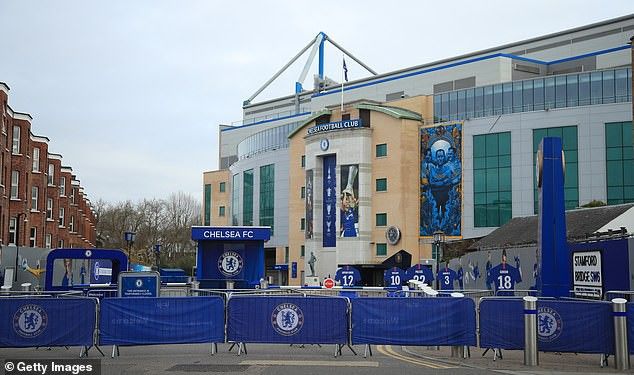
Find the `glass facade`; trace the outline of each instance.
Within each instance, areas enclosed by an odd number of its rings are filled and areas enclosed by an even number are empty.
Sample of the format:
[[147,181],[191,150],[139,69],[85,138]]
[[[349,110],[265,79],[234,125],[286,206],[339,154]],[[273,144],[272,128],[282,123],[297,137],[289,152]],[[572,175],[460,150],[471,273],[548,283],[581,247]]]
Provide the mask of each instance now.
[[239,225],[239,211],[240,213],[239,206],[239,174],[237,174],[232,176],[232,203],[231,207],[232,215],[232,225]]
[[607,201],[607,205],[634,202],[634,164],[632,142],[632,122],[619,122],[615,123],[605,123],[606,158]]
[[442,93],[434,95],[434,122],[440,122],[460,120],[504,114],[558,108],[631,101],[632,96],[630,83],[632,78],[630,67],[618,69],[544,77],[514,82]]
[[274,232],[274,191],[275,185],[274,181],[275,177],[274,164],[260,166],[260,193],[259,216],[259,226],[271,226],[271,236]]
[[246,138],[238,144],[237,149],[238,159],[241,160],[256,154],[273,150],[287,148],[289,144],[288,135],[300,126],[301,122],[294,122],[292,123],[265,130],[252,135]]
[[253,188],[254,180],[253,173],[253,169],[250,169],[243,172],[243,221],[242,225],[247,226],[253,225],[253,197],[254,193]]
[[226,190],[226,183],[224,182],[220,182],[219,185],[219,192],[225,192]]
[[204,189],[204,225],[207,226],[211,225],[211,184],[205,184]]
[[387,191],[387,178],[378,178],[380,179],[376,179],[376,190],[377,192],[382,191]]
[[375,154],[376,152],[376,157],[383,157],[387,156],[387,144],[377,144],[376,147]]
[[[565,196],[565,210],[577,208],[579,204],[578,164],[578,153],[577,130],[577,126],[568,126],[562,127],[539,129],[533,130],[533,155],[536,155],[541,140],[545,137],[558,137],[562,139],[562,143],[566,165],[565,170],[564,192]],[[535,174],[533,174],[534,194],[534,212],[538,214],[539,205],[539,201],[536,178]],[[533,170],[535,170],[536,157],[533,157]]]
[[376,226],[387,226],[387,213],[377,213],[376,216]]
[[512,216],[512,192],[511,159],[511,132],[473,136],[474,190],[474,227],[498,227],[509,221]]

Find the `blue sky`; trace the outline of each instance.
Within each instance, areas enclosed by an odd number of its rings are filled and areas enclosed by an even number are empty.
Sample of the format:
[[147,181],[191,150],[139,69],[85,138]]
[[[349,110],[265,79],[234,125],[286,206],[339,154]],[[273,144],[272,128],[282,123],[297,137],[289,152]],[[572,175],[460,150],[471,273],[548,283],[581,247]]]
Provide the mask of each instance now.
[[[509,1],[462,1],[442,2],[420,1],[224,1],[120,1],[63,0],[59,1],[0,0],[0,80],[11,87],[9,103],[14,110],[33,115],[33,133],[50,137],[49,151],[63,154],[65,165],[72,166],[91,200],[117,201],[167,197],[170,193],[180,191],[201,197],[202,171],[218,169],[218,125],[241,120],[243,102],[316,35],[322,31],[379,73],[383,73],[633,13],[632,1],[534,1],[530,3]],[[307,58],[307,54],[257,98],[255,102],[293,93],[295,82]],[[339,81],[341,53],[331,47],[326,50],[326,75]],[[362,78],[368,73],[351,61],[347,61],[350,79]],[[311,89],[315,65],[303,86]]]

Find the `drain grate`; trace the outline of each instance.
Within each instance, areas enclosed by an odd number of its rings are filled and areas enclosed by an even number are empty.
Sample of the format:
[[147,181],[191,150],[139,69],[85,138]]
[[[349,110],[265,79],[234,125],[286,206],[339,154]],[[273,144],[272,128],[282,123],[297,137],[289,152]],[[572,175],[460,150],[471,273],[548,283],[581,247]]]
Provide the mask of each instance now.
[[181,372],[215,372],[219,373],[232,372],[244,372],[249,369],[250,365],[219,364],[218,364],[178,364],[166,370],[166,371]]

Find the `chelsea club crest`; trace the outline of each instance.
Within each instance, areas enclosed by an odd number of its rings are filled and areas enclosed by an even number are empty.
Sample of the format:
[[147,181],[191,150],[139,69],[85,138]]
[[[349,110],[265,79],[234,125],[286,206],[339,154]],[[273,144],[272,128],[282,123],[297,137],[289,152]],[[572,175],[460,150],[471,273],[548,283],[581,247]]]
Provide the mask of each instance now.
[[226,276],[231,277],[238,275],[241,271],[243,267],[243,260],[240,254],[234,251],[225,251],[218,259],[218,268],[221,273]]
[[284,336],[290,336],[294,335],[301,330],[304,322],[304,316],[302,310],[294,304],[290,303],[281,303],[273,311],[271,318],[271,322],[273,327],[276,332]]
[[549,307],[542,306],[538,309],[537,322],[538,339],[544,342],[550,342],[556,340],[561,335],[563,327],[561,315],[557,311]]
[[27,304],[19,308],[13,316],[13,323],[14,331],[20,336],[26,338],[32,338],[41,334],[47,328],[48,318],[46,313],[39,305],[31,304]]

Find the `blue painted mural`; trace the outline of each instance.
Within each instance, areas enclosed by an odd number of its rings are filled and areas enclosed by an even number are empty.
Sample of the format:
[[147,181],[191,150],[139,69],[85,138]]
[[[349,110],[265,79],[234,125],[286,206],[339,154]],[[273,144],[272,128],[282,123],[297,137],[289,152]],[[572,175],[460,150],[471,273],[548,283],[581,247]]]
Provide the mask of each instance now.
[[421,179],[420,202],[420,236],[432,236],[435,231],[441,231],[450,236],[461,236],[462,186],[462,123],[455,123],[421,129],[420,137],[421,143],[421,170],[420,175]]

